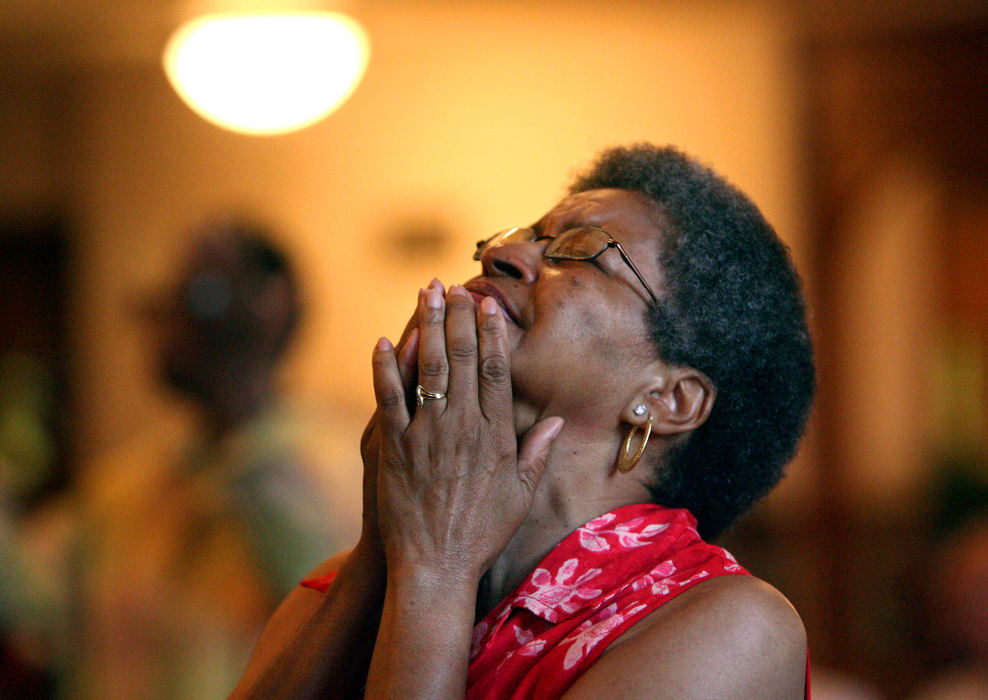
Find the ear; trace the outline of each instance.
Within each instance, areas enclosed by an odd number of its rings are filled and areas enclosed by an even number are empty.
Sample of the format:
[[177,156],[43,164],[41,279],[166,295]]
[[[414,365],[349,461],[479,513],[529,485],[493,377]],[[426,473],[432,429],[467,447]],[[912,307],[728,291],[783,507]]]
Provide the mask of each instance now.
[[652,375],[627,405],[621,416],[623,421],[636,426],[644,425],[650,415],[652,419],[652,432],[667,436],[675,436],[693,431],[707,420],[716,397],[716,389],[712,381],[703,373],[691,367],[670,367],[662,364]]

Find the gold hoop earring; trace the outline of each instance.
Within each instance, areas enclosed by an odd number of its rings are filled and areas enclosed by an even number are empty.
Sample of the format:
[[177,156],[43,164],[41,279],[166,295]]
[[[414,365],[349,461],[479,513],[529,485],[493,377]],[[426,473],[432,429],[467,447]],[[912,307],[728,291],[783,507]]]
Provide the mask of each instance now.
[[650,437],[653,421],[652,416],[650,415],[643,429],[643,436],[640,444],[633,456],[629,456],[632,441],[639,428],[638,426],[632,426],[625,440],[621,451],[618,456],[617,468],[622,473],[626,473],[632,470],[636,466],[644,452],[646,446]]

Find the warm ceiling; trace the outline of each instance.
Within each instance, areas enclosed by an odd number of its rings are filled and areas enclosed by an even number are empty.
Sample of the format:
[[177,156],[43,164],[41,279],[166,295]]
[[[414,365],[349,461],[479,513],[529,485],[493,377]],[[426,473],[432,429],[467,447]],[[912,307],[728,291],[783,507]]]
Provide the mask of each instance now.
[[[0,52],[3,72],[29,73],[59,71],[71,67],[155,62],[168,33],[197,7],[269,6],[273,3],[343,8],[359,17],[384,11],[404,0],[189,0],[0,0]],[[857,32],[888,28],[904,29],[975,22],[988,24],[988,4],[981,0],[904,0],[891,5],[885,0],[805,0],[797,4],[784,0],[704,0],[714,4],[759,3],[786,13],[798,29],[829,32]],[[647,0],[552,0],[571,13],[575,4],[593,5],[642,2]],[[416,0],[420,3],[454,6],[471,0]],[[523,0],[499,0],[503,2],[519,2]]]

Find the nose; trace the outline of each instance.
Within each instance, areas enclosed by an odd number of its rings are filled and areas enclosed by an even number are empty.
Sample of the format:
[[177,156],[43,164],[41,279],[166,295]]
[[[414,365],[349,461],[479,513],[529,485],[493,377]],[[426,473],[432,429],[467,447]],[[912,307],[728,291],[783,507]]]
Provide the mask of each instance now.
[[507,241],[489,245],[481,252],[481,261],[484,275],[491,277],[509,277],[520,281],[526,284],[534,283],[544,262],[543,252],[547,244],[545,240],[538,241]]

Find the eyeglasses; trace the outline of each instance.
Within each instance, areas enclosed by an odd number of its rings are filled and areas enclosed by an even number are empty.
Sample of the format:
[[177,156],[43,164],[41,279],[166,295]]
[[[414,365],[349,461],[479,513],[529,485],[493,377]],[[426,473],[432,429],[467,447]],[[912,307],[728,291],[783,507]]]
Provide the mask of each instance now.
[[552,238],[542,255],[549,260],[590,261],[594,260],[611,247],[616,248],[621,257],[643,285],[654,303],[658,303],[657,297],[621,245],[605,230],[599,226],[587,225],[568,230],[555,237],[541,236],[532,228],[515,227],[498,232],[488,239],[477,242],[477,249],[472,259],[479,261],[483,252],[488,246],[510,242],[532,242],[545,238]]

